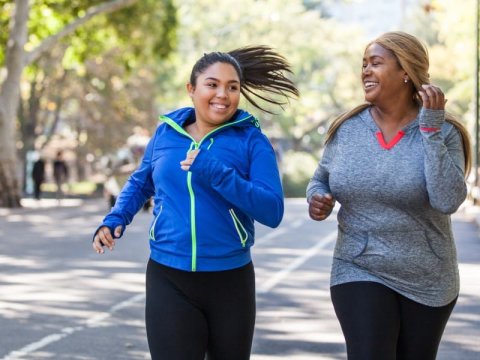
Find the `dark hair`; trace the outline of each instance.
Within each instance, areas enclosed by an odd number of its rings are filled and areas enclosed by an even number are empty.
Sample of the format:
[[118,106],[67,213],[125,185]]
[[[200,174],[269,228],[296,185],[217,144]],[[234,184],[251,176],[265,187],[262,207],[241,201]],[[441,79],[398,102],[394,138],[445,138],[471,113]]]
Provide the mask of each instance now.
[[290,66],[286,59],[267,46],[259,45],[261,46],[248,46],[240,48],[227,52],[213,52],[204,54],[195,64],[192,70],[189,83],[196,87],[196,78],[210,66],[218,62],[231,64],[234,67],[239,77],[241,86],[240,91],[251,104],[257,108],[270,114],[271,112],[261,107],[253,98],[253,96],[261,99],[272,104],[281,106],[285,104],[285,100],[276,99],[258,92],[262,91],[278,95],[288,99],[293,96],[299,96],[299,92],[294,83],[285,76],[284,72],[288,73],[292,73]]

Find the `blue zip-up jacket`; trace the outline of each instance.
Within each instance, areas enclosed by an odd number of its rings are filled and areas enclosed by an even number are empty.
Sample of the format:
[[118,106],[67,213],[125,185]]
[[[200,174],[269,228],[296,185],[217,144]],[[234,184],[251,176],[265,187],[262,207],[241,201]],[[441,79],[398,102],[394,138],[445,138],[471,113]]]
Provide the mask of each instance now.
[[[163,122],[157,129],[146,148],[143,160],[138,169],[129,178],[110,213],[105,217],[102,226],[108,226],[112,232],[119,225],[125,228],[150,196],[154,196],[154,216],[149,233],[150,241],[151,259],[167,266],[188,271],[219,271],[241,267],[251,261],[250,247],[254,244],[254,220],[270,227],[278,226],[283,216],[284,209],[282,188],[274,152],[270,143],[259,127],[258,120],[248,113],[239,109],[230,121],[207,134],[201,141],[197,142],[184,130],[184,125],[195,120],[194,107],[180,109],[160,117]],[[201,149],[188,173],[180,168],[180,163],[191,149]]]

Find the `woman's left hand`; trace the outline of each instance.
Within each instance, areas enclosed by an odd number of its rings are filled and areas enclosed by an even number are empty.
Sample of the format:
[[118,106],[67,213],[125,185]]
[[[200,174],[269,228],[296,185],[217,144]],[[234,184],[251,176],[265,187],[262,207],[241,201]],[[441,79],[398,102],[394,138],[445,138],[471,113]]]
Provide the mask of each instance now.
[[421,96],[424,108],[428,109],[437,110],[444,110],[446,101],[447,102],[441,89],[433,85],[429,84],[422,84],[422,90],[419,91],[419,95]]
[[181,168],[181,169],[185,171],[189,171],[190,167],[193,163],[200,150],[201,149],[196,149],[188,152],[187,155],[186,159],[180,162]]

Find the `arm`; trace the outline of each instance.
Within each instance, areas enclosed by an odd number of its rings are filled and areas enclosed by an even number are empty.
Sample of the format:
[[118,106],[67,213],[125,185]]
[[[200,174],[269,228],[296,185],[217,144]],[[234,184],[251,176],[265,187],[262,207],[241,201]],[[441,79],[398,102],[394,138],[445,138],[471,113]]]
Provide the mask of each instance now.
[[450,214],[455,212],[465,199],[467,194],[467,189],[464,177],[464,153],[462,140],[458,130],[453,127],[446,133],[440,130],[444,120],[444,111],[440,110],[422,109],[420,113],[420,124],[424,153],[424,164],[426,184],[428,194],[431,206],[435,209],[445,214]]
[[256,220],[265,225],[272,227],[278,226],[282,220],[284,209],[282,186],[273,149],[264,134],[259,133],[251,139],[249,146],[249,152],[250,166],[248,179],[242,178],[235,169],[226,165],[220,160],[214,157],[207,151],[201,151],[196,154],[195,160],[188,169],[206,182],[228,201]]
[[[135,215],[142,207],[146,200],[154,194],[154,187],[151,175],[152,170],[151,165],[152,154],[156,136],[154,136],[150,141],[146,148],[144,156],[140,165],[129,178],[117,198],[115,205],[104,219],[100,227],[95,232],[94,238],[102,227],[107,227],[110,234],[115,234],[115,238],[121,237],[126,226],[131,223]],[[121,226],[120,233],[114,230]]]
[[446,214],[450,214],[456,211],[466,197],[467,191],[464,175],[465,171],[464,166],[464,152],[461,136],[457,130],[453,128],[446,133],[441,131],[445,118],[444,106],[446,102],[443,92],[437,87],[429,84],[430,85],[423,85],[419,93],[422,99],[423,105],[419,115],[420,132],[421,130],[424,152],[424,163],[426,183],[427,190],[431,206],[442,213]]

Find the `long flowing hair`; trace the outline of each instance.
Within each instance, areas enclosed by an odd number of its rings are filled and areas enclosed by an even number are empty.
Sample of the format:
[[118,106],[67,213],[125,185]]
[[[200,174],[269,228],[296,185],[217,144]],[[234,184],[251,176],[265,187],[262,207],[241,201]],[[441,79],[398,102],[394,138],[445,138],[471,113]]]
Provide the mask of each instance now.
[[[422,106],[422,101],[418,92],[421,88],[421,84],[429,84],[429,60],[427,47],[415,37],[404,32],[397,31],[395,32],[387,32],[369,43],[366,48],[375,43],[392,52],[396,58],[401,68],[406,72],[414,87],[414,100],[420,106]],[[470,137],[468,132],[464,125],[451,114],[446,111],[445,120],[455,126],[461,134],[465,157],[465,178],[469,175],[472,163],[472,154]],[[363,103],[340,115],[333,121],[327,132],[326,143],[330,141],[335,133],[342,123],[370,106],[370,103]]]
[[[275,105],[282,106],[287,103],[289,98],[300,96],[296,86],[286,75],[292,73],[291,66],[284,57],[276,52],[270,47],[262,45],[257,46],[248,46],[240,48],[227,52],[213,52],[204,54],[195,64],[192,70],[190,78],[190,83],[195,86],[198,75],[205,71],[205,69],[215,63],[219,62],[231,64],[235,68],[240,80],[240,91],[247,101],[257,108],[268,113],[272,112],[259,105],[255,97]],[[272,97],[267,94],[280,95],[281,97]]]

